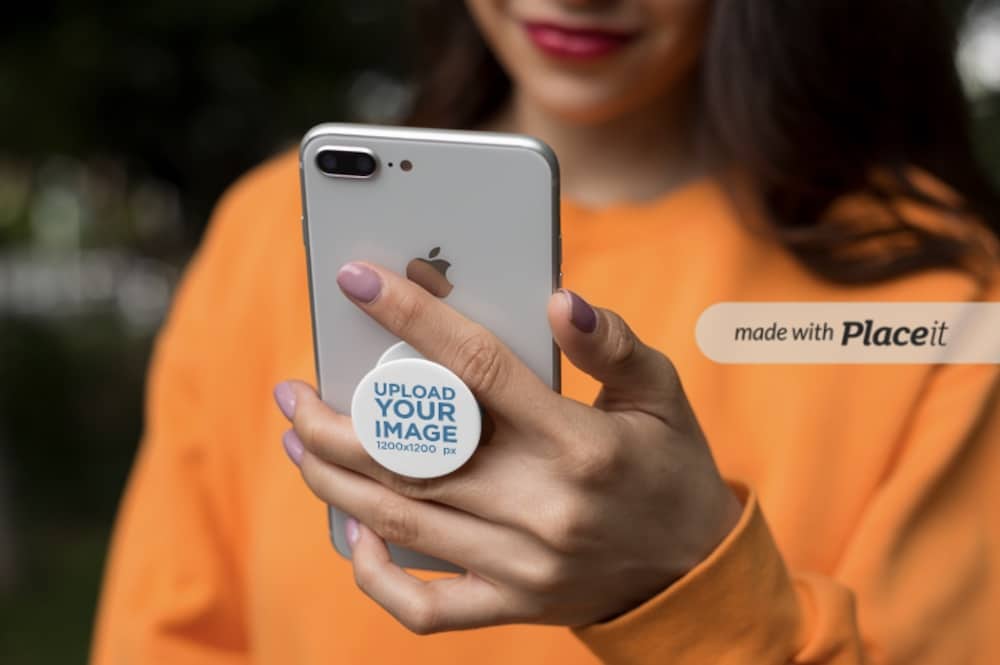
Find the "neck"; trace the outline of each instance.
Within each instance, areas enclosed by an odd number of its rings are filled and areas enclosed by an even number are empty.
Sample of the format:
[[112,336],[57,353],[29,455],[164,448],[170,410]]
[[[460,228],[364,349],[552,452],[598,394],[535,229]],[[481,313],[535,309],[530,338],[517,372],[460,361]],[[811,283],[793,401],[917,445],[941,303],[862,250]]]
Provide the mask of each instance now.
[[572,124],[540,107],[516,91],[510,101],[490,126],[494,129],[524,133],[538,137],[554,149],[560,161],[561,191],[566,198],[588,207],[601,207],[616,203],[649,201],[664,195],[703,174],[704,168],[696,156],[693,127],[687,104],[661,100],[603,122],[588,124]]

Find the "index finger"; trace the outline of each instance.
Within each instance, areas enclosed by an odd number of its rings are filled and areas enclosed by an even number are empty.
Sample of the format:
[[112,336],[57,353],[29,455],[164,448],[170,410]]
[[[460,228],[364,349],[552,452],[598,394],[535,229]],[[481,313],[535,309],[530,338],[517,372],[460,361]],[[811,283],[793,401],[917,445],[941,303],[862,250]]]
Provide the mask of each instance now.
[[501,416],[516,416],[515,422],[523,423],[527,415],[526,408],[538,413],[557,396],[494,335],[482,325],[471,321],[415,283],[387,269],[369,263],[351,262],[343,266],[337,274],[337,283],[347,296],[388,331],[407,342],[427,358],[451,369],[469,388],[483,406]]

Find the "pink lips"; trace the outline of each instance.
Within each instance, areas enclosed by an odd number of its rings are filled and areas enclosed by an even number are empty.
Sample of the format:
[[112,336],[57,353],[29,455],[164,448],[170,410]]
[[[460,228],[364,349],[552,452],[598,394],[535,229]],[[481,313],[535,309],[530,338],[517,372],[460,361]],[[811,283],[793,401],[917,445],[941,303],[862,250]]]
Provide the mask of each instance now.
[[597,58],[608,55],[620,49],[633,39],[634,35],[598,29],[588,29],[572,28],[544,23],[529,23],[524,24],[527,35],[538,48],[548,55],[561,58],[584,60]]

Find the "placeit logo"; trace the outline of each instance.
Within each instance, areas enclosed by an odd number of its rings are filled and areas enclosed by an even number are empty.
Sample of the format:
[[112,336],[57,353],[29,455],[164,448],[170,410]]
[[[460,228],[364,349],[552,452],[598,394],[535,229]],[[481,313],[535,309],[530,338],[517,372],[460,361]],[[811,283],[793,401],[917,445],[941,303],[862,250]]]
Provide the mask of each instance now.
[[408,263],[406,270],[406,277],[421,286],[436,297],[443,298],[447,297],[453,289],[453,284],[448,280],[446,274],[452,263],[444,259],[437,258],[440,252],[440,247],[434,247],[429,253],[427,259],[421,258],[415,258]]

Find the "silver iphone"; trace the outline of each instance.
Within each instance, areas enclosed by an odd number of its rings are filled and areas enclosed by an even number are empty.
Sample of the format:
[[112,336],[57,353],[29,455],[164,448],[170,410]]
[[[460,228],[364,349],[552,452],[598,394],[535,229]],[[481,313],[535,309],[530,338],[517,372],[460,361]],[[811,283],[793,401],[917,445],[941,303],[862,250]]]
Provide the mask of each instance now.
[[[540,141],[521,135],[339,124],[323,124],[311,129],[302,140],[300,156],[304,235],[308,261],[316,369],[322,398],[335,410],[348,414],[355,386],[389,347],[399,341],[352,304],[340,291],[335,278],[339,267],[350,260],[368,260],[405,274],[469,318],[487,327],[548,385],[559,390],[559,356],[545,316],[548,299],[560,282],[560,252],[558,166],[553,152]],[[389,544],[395,562],[405,567],[449,571],[460,570],[452,563]],[[346,515],[330,506],[329,521],[331,540],[339,553],[351,557],[343,530]]]

